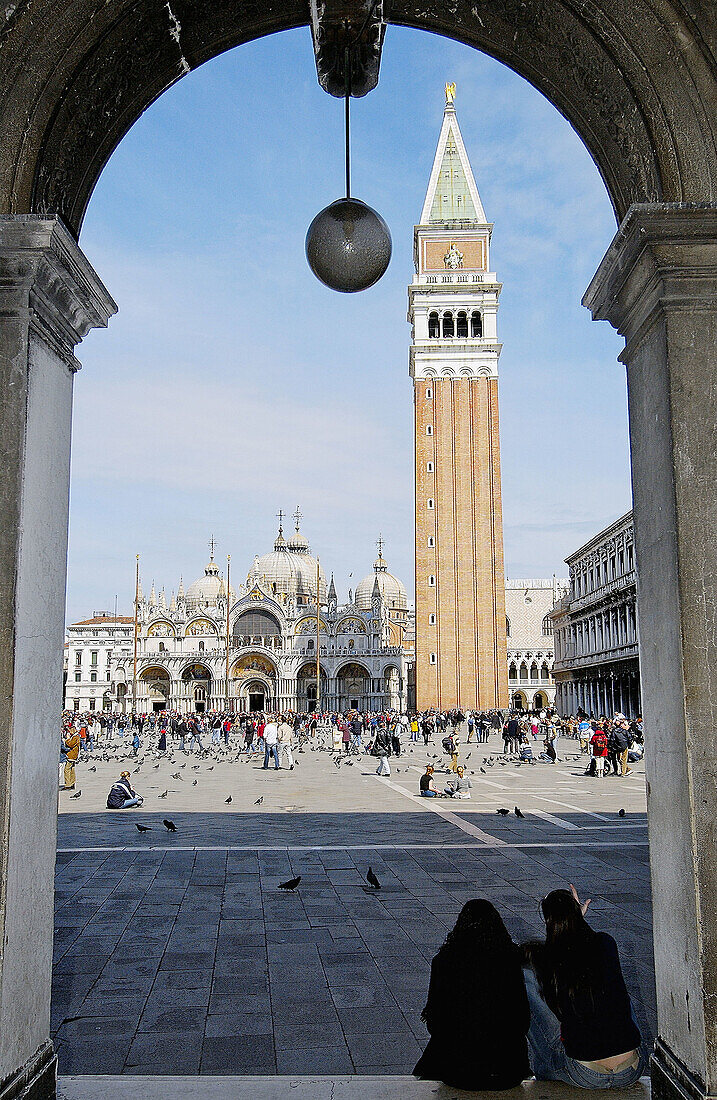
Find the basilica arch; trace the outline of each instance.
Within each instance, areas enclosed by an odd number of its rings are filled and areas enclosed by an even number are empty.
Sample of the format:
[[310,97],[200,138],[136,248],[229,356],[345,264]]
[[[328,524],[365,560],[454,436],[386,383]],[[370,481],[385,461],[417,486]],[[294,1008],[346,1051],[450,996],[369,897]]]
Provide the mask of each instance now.
[[[579,132],[605,181],[620,227],[583,300],[596,319],[607,320],[624,336],[629,398],[644,717],[651,741],[648,769],[659,1037],[652,1069],[656,1097],[701,1097],[717,1093],[717,865],[712,838],[717,811],[712,742],[717,700],[712,674],[717,658],[717,517],[712,506],[717,473],[714,349],[717,342],[717,18],[712,0],[460,0],[430,4],[391,0],[390,21],[456,38],[508,64],[545,95]],[[90,0],[19,0],[7,8],[0,31],[0,353],[4,460],[0,472],[0,671],[12,689],[0,699],[0,1000],[0,1023],[0,1093],[32,1086],[37,1098],[53,1093],[54,1055],[48,1038],[54,865],[56,720],[60,701],[70,431],[74,348],[91,328],[106,325],[117,306],[75,243],[90,195],[109,156],[140,113],[173,82],[214,55],[255,37],[307,24],[308,6],[298,0],[246,5],[225,0],[175,0],[171,7],[144,0],[97,5]]]

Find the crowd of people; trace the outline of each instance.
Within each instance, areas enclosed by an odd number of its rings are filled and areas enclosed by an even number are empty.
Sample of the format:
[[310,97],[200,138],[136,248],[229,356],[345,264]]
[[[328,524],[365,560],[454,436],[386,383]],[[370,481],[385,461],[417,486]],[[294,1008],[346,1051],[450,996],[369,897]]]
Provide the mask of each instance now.
[[[155,714],[64,713],[62,725],[61,761],[64,769],[61,790],[75,791],[78,759],[111,748],[123,756],[137,756],[144,743],[157,752],[201,753],[218,746],[263,759],[263,767],[295,769],[294,751],[303,752],[307,746],[339,756],[371,755],[377,759],[377,775],[391,776],[391,758],[398,758],[415,742],[441,749],[449,782],[437,788],[435,776],[441,756],[435,754],[418,784],[420,797],[470,798],[472,785],[462,754],[467,762],[471,751],[463,747],[488,743],[490,734],[501,736],[503,744],[502,760],[521,764],[556,763],[559,737],[578,744],[580,753],[588,757],[586,774],[600,778],[610,774],[624,777],[632,773],[629,764],[641,758],[644,748],[641,719],[629,720],[622,714],[592,718],[583,713],[562,718],[549,708],[540,712],[465,711],[455,708],[445,711],[433,709],[411,714],[394,712],[333,714],[232,714],[221,712],[186,714],[165,711]],[[126,791],[121,800],[119,788],[129,774],[124,772],[108,797],[108,809],[140,804],[133,790]]]

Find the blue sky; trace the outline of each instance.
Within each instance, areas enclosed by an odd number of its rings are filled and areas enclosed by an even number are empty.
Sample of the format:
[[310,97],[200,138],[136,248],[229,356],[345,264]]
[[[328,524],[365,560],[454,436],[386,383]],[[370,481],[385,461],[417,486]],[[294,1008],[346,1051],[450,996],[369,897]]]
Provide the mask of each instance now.
[[616,228],[601,178],[577,135],[551,105],[527,83],[496,61],[447,39],[404,29],[388,28],[378,89],[352,107],[353,193],[383,213],[391,228],[395,252],[385,278],[363,295],[338,295],[319,285],[305,264],[304,237],[313,214],[343,193],[342,105],[318,88],[308,28],[238,47],[182,79],[141,117],[111,158],[92,197],[80,243],[121,309],[106,331],[91,332],[78,351],[84,369],[76,376],[68,595],[69,620],[115,604],[127,612],[133,597],[134,554],[141,554],[143,583],[171,588],[202,573],[213,533],[220,562],[231,552],[235,580],[243,579],[254,555],[271,548],[278,509],[304,511],[303,528],[327,571],[334,571],[341,598],[371,567],[379,531],[391,569],[411,588],[413,580],[412,396],[408,368],[407,285],[412,276],[412,228],[420,214],[441,123],[445,80],[457,82],[456,111],[487,215],[494,225],[491,265],[503,283],[499,315],[501,432],[506,572],[512,578],[563,575],[563,557],[630,505],[624,369],[616,360],[623,343],[606,324],[594,324],[579,301]]

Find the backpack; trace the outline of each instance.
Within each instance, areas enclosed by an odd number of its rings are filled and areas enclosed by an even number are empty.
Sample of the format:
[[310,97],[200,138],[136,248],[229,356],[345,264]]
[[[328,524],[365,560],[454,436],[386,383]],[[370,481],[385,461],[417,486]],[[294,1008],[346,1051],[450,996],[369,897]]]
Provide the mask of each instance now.
[[442,739],[442,745],[445,752],[449,753],[453,753],[453,742],[451,736],[447,736]]

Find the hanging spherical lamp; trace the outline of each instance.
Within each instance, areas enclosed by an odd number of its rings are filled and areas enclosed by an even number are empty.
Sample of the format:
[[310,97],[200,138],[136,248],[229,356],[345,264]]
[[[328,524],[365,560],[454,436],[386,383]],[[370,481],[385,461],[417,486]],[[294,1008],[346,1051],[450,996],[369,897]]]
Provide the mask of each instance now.
[[309,266],[319,280],[332,289],[347,293],[364,290],[376,283],[385,272],[391,257],[392,243],[389,229],[384,219],[371,207],[356,198],[344,198],[336,201],[318,213],[310,225],[306,239],[306,253]]
[[392,254],[392,241],[388,225],[378,212],[363,202],[351,196],[350,183],[350,65],[348,55],[345,59],[345,127],[346,197],[335,201],[316,215],[308,229],[305,248],[308,263],[315,276],[328,287],[340,292],[349,293],[365,290],[376,283],[387,269]]

